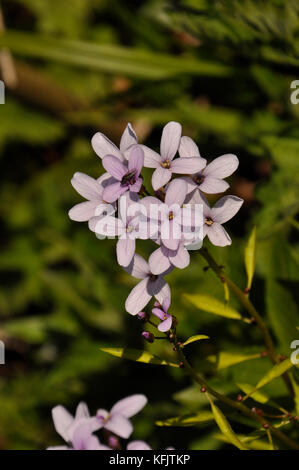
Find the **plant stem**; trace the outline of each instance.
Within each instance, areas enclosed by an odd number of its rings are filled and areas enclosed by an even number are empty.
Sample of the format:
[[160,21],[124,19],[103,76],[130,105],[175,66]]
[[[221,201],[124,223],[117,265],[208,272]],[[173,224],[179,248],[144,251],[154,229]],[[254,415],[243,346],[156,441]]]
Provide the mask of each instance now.
[[[208,263],[211,268],[223,283],[224,281],[231,289],[240,302],[247,311],[254,319],[263,336],[267,351],[270,358],[274,364],[280,363],[279,358],[276,352],[273,342],[268,329],[262,318],[251,302],[246,294],[231,280],[229,276],[225,274],[222,266],[219,266],[215,260],[206,248],[202,248],[199,253]],[[288,375],[285,372],[282,376],[289,391],[292,397],[294,393],[292,385]]]
[[271,430],[274,435],[283,442],[289,447],[293,449],[299,450],[299,446],[292,440],[266,420],[262,417],[252,411],[247,407],[243,404],[235,401],[219,393],[206,383],[204,379],[196,372],[194,370],[187,360],[180,346],[176,342],[176,345],[180,359],[183,363],[187,372],[191,378],[193,378],[201,387],[205,387],[208,392],[220,401],[235,409],[240,412],[244,415],[256,421],[262,425],[260,426],[267,427]]

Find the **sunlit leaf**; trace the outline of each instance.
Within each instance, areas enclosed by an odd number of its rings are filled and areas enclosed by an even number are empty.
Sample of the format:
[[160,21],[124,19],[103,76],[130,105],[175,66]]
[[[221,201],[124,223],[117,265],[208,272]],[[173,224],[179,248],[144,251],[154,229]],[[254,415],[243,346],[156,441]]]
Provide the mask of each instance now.
[[251,287],[252,282],[255,268],[256,248],[256,227],[254,227],[249,237],[247,244],[245,248],[245,264],[247,276],[247,289],[250,289]]
[[232,429],[228,421],[222,412],[211,400],[210,403],[211,403],[211,407],[214,418],[220,430],[223,434],[228,440],[228,441],[239,449],[242,450],[247,450],[247,448],[239,439]]
[[285,359],[285,360],[275,365],[271,369],[258,383],[255,388],[257,389],[261,388],[269,383],[279,377],[283,374],[294,365],[291,361],[290,359]]
[[213,413],[209,411],[201,411],[201,412],[193,414],[180,416],[167,419],[168,420],[158,421],[157,420],[156,425],[161,426],[168,426],[166,427],[175,426],[182,427],[193,426],[201,423],[208,422],[213,420]]
[[213,314],[228,318],[241,320],[242,316],[234,309],[228,305],[223,303],[216,299],[207,295],[201,294],[185,294],[185,298],[191,302],[194,305],[200,309]]
[[247,361],[255,359],[260,358],[260,354],[244,354],[232,352],[229,352],[221,351],[218,356],[210,356],[209,355],[208,360],[213,363],[217,366],[217,370],[221,370],[234,365]]
[[169,362],[161,358],[146,351],[134,349],[114,348],[100,348],[100,350],[109,354],[116,357],[127,359],[134,361],[139,362],[158,365],[166,365],[174,367],[179,367],[179,365],[174,363]]
[[185,346],[191,343],[201,340],[205,339],[209,339],[209,337],[205,335],[196,335],[189,337],[183,344],[183,346]]
[[253,385],[242,383],[236,383],[237,386],[247,395],[249,395],[256,401],[263,404],[267,403],[269,401],[269,397],[262,392],[260,391],[255,391],[255,387]]

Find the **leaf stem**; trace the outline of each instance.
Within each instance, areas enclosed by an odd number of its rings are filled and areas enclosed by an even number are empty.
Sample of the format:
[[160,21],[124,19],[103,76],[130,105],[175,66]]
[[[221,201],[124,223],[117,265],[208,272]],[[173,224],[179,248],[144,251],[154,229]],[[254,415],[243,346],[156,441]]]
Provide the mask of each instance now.
[[[218,264],[206,248],[202,248],[199,253],[208,263],[211,269],[212,269],[222,282],[226,282],[227,284],[243,306],[247,311],[254,319],[263,336],[264,340],[267,350],[269,356],[273,363],[276,364],[280,362],[279,357],[276,352],[271,336],[267,327],[265,323],[260,315],[245,293],[238,287],[224,271],[223,266],[219,266]],[[293,388],[290,380],[286,372],[282,376],[289,391],[292,397],[294,395]]]
[[219,393],[215,390],[196,372],[194,370],[186,358],[179,344],[176,342],[175,344],[177,348],[179,357],[181,361],[184,365],[185,369],[190,377],[202,387],[205,387],[206,390],[218,400],[242,413],[244,415],[258,422],[263,428],[271,430],[274,435],[283,442],[289,447],[293,449],[299,450],[299,446],[292,440],[266,420],[262,417],[252,411],[246,406],[240,402],[236,402],[233,400]]

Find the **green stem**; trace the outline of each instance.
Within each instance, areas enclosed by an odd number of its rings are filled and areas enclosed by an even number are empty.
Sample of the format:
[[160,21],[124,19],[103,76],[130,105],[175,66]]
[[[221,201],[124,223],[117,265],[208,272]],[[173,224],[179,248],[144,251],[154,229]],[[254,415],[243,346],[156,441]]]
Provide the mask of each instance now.
[[[263,336],[267,351],[270,358],[274,364],[280,363],[279,358],[276,352],[273,342],[268,329],[262,318],[251,302],[246,294],[231,280],[229,276],[225,274],[222,266],[219,266],[215,260],[206,248],[202,248],[199,253],[208,263],[211,269],[212,269],[222,282],[226,282],[227,284],[243,306],[247,311],[254,319]],[[287,373],[282,376],[291,395],[294,396],[293,388]]]
[[244,415],[258,422],[261,426],[265,427],[265,425],[270,429],[275,436],[283,442],[289,447],[293,449],[299,450],[299,446],[292,440],[283,433],[276,428],[270,423],[262,417],[252,411],[243,404],[235,401],[219,393],[206,383],[206,381],[197,373],[194,370],[187,360],[180,346],[176,342],[176,346],[178,350],[178,354],[185,367],[185,369],[191,378],[193,378],[201,387],[205,387],[207,391],[217,399],[227,405],[235,409],[240,412]]

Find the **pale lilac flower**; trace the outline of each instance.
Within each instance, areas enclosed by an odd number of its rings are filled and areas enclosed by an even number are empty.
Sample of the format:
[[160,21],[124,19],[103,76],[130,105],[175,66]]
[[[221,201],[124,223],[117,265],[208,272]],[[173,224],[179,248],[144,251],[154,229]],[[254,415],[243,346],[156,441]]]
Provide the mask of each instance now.
[[93,178],[83,173],[76,172],[71,181],[72,185],[77,192],[87,200],[74,206],[69,212],[69,216],[72,220],[82,222],[87,221],[92,217],[96,215],[100,215],[108,209],[107,202],[103,200],[103,194],[105,187],[111,183],[112,179],[108,173],[106,173],[96,180]]
[[124,152],[128,149],[133,145],[139,143],[135,132],[130,123],[128,123],[124,132],[122,135],[119,148],[114,144],[102,133],[98,132],[94,135],[91,141],[92,146],[96,154],[101,158],[103,158],[107,155],[113,155],[121,161],[125,161]]
[[192,198],[192,202],[203,205],[203,215],[204,219],[203,234],[204,238],[207,235],[212,244],[218,246],[223,246],[230,245],[232,242],[230,237],[222,225],[224,223],[231,219],[239,210],[244,202],[243,199],[233,195],[225,196],[218,200],[211,209],[205,196],[197,192]]
[[55,428],[57,432],[70,446],[63,446],[49,447],[48,450],[104,450],[109,448],[101,444],[98,438],[92,434],[93,429],[90,420],[91,420],[87,406],[83,401],[78,405],[75,416],[74,418],[63,406],[59,405],[52,409],[52,415]]
[[161,320],[161,322],[158,326],[158,330],[162,332],[166,332],[169,331],[172,325],[172,317],[169,313],[168,315],[168,310],[170,306],[170,298],[165,298],[161,306],[159,303],[155,302],[155,306],[152,310],[152,312],[155,316]]
[[[187,183],[181,179],[175,179],[169,183],[169,184],[166,190],[164,205],[159,199],[149,196],[142,199],[141,204],[145,206],[151,218],[149,223],[154,226],[155,221],[154,217],[156,218],[159,224],[159,240],[167,249],[174,251],[178,250],[179,245],[184,239],[184,232],[186,229],[191,227],[194,213],[190,209],[182,207],[187,194]],[[156,208],[156,210],[151,210]],[[153,212],[153,217],[151,214]]]
[[198,189],[207,194],[215,194],[223,192],[229,188],[229,184],[222,179],[231,175],[237,168],[239,164],[238,158],[232,154],[223,155],[215,159],[206,166],[206,160],[201,157],[197,146],[191,138],[184,136],[181,139],[179,150],[180,157],[185,158],[192,156],[196,156],[202,163],[202,167],[199,172],[195,172],[196,174],[184,178],[188,185],[188,194]]
[[128,438],[131,434],[133,430],[132,424],[128,418],[129,418],[137,414],[147,403],[147,398],[141,394],[135,394],[118,401],[109,412],[103,409],[99,409],[96,414],[96,417],[91,420],[94,431],[103,428],[113,433],[122,438]]
[[115,155],[107,155],[103,158],[102,163],[107,172],[112,176],[112,182],[104,189],[103,196],[104,200],[111,203],[115,201],[128,190],[132,192],[139,192],[142,184],[142,178],[139,176],[144,163],[144,157],[143,150],[137,145],[135,145],[130,148],[128,162],[121,162]]
[[[119,238],[116,246],[117,258],[118,264],[125,267],[129,265],[135,253],[136,245],[136,240],[139,236],[139,215],[137,209],[140,205],[138,203],[139,199],[136,193],[127,192],[120,198],[119,211],[119,218],[110,216],[102,217],[94,217],[89,220],[89,228],[97,234],[107,236],[118,236]],[[134,204],[136,208],[134,212],[132,210],[130,215],[130,209]]]
[[162,304],[165,298],[170,298],[171,294],[169,286],[163,278],[162,276],[167,274],[172,270],[170,269],[159,275],[154,275],[150,270],[149,264],[139,255],[136,253],[130,265],[125,269],[134,277],[142,280],[133,288],[126,301],[125,308],[129,314],[136,315],[146,306],[153,296]]
[[145,167],[156,168],[152,176],[152,185],[154,190],[157,190],[169,182],[173,173],[182,174],[192,174],[200,171],[203,167],[202,162],[197,158],[192,156],[188,158],[181,159],[181,158],[174,159],[180,144],[181,134],[182,128],[180,124],[176,122],[169,122],[163,129],[160,147],[160,154],[141,144],[145,156],[144,165]]

